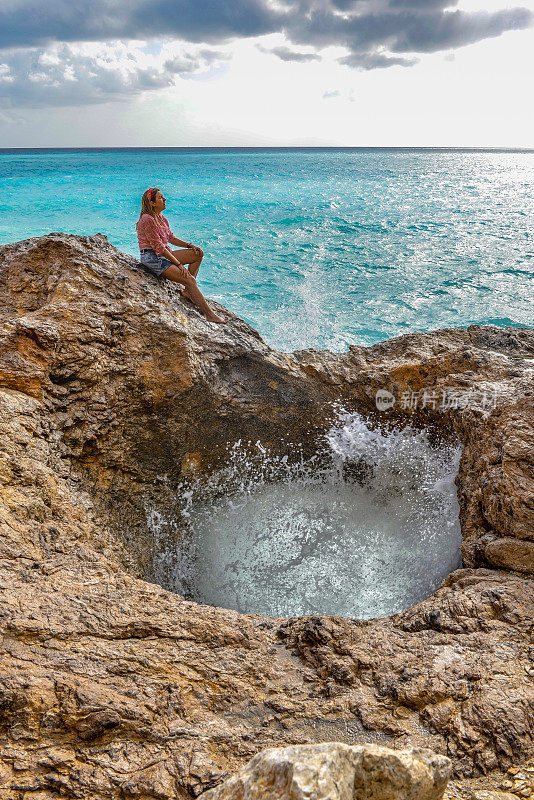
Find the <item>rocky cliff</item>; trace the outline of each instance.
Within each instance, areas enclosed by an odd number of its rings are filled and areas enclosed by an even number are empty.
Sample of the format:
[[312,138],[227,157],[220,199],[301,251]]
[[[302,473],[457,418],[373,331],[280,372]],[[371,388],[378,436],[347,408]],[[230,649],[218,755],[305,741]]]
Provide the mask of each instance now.
[[[534,330],[483,326],[411,334],[337,355],[311,350],[288,354],[272,351],[252,328],[235,316],[226,326],[213,326],[180,300],[175,287],[149,276],[138,262],[111,246],[103,236],[85,237],[51,234],[0,248],[0,528],[0,716],[1,736],[0,787],[8,800],[47,800],[57,796],[77,798],[191,798],[218,784],[262,748],[326,741],[426,746],[451,757],[457,777],[507,767],[534,754],[534,407]],[[464,444],[457,482],[465,568],[450,575],[432,597],[403,614],[368,622],[324,616],[276,620],[193,604],[153,583],[155,542],[146,511],[176,515],[176,486],[187,474],[208,475],[225,457],[227,442],[258,439],[274,452],[285,452],[292,441],[311,453],[332,419],[336,402],[368,416],[370,423],[425,426],[437,437],[455,437]],[[435,397],[464,398],[471,388],[493,403],[435,402]],[[398,399],[389,411],[377,411],[376,391],[387,390]],[[400,401],[430,391],[424,406]]]

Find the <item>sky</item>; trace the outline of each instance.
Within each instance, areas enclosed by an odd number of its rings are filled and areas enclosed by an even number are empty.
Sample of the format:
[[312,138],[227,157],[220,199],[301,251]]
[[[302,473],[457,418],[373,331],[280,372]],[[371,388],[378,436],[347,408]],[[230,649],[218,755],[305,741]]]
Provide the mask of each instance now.
[[513,3],[497,0],[213,0],[91,0],[0,0],[0,147],[317,146],[405,146],[534,147],[534,0]]

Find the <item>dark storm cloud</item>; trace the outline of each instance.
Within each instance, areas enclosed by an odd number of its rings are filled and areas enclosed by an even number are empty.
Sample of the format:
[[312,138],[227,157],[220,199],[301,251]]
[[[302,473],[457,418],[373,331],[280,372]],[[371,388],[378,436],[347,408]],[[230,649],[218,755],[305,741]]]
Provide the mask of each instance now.
[[317,47],[332,45],[343,45],[355,52],[373,52],[377,48],[386,47],[394,52],[431,52],[464,46],[486,38],[498,36],[507,31],[527,28],[534,22],[534,14],[526,8],[508,9],[496,12],[473,12],[429,10],[418,12],[413,10],[378,14],[367,13],[346,18],[329,14],[322,8],[313,10],[297,22],[293,22],[285,28],[292,41],[299,44],[311,44]]
[[171,34],[194,42],[219,42],[234,38],[247,38],[277,31],[283,19],[283,14],[272,10],[267,0],[193,0],[156,0],[138,6],[130,14],[129,24],[138,33],[143,30],[143,36]]
[[146,39],[170,37],[192,42],[214,43],[278,32],[284,33],[294,43],[317,46],[344,45],[358,53],[364,50],[372,55],[378,47],[393,47],[393,52],[431,52],[441,49],[458,47],[511,30],[524,28],[532,24],[534,14],[524,8],[472,13],[450,10],[458,0],[284,0],[279,6],[265,0],[156,0],[149,2],[137,0],[95,0],[89,6],[83,0],[22,0],[0,0],[0,47],[33,46],[46,44],[52,41],[108,41],[116,39]]
[[169,36],[195,42],[220,42],[230,38],[255,36],[279,30],[283,15],[272,10],[266,0],[155,0],[149,3],[136,0],[95,0],[89,5],[83,0],[41,0],[21,0],[17,3],[4,2],[0,3],[0,47],[8,47],[46,44],[51,41],[99,41],[119,39],[144,39]]
[[396,38],[391,48],[393,52],[432,52],[445,49],[456,48],[471,44],[483,39],[499,36],[506,31],[526,28],[532,23],[534,16],[529,10],[519,8],[499,11],[492,13],[483,11],[469,14],[458,10],[441,15],[433,19],[422,16],[413,18]]
[[355,9],[358,4],[358,0],[331,0],[331,6],[335,9],[345,12]]
[[415,9],[423,12],[430,10],[451,8],[457,5],[458,0],[389,0],[388,6],[392,9],[402,8]]

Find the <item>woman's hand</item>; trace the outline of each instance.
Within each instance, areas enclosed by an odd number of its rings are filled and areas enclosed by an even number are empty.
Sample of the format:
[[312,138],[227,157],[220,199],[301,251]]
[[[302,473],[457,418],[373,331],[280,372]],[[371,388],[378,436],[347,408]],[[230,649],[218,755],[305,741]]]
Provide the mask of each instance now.
[[200,255],[201,253],[201,248],[190,243],[187,243],[187,247],[191,249],[195,252],[196,255]]

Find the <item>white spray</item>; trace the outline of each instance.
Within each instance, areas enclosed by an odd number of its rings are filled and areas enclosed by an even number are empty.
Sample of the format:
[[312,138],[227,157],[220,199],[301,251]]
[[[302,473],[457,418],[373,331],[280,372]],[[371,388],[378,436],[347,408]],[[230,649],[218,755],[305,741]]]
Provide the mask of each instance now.
[[369,427],[359,414],[343,412],[326,437],[324,451],[309,460],[273,456],[260,444],[244,447],[240,441],[230,448],[226,467],[208,480],[190,483],[182,488],[183,516],[186,532],[182,546],[156,556],[168,588],[203,603],[277,617],[321,613],[360,618],[382,616],[403,610],[431,595],[445,576],[461,564],[459,548],[461,538],[455,484],[461,450],[460,445],[432,447],[426,432],[408,428],[387,433]]

